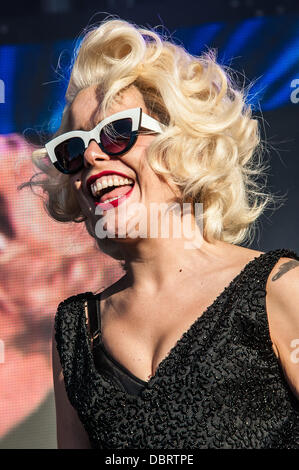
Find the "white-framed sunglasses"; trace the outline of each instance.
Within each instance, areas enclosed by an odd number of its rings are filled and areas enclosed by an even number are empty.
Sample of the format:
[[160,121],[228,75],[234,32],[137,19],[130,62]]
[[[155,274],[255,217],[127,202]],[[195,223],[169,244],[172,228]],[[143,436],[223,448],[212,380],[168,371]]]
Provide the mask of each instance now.
[[103,152],[111,156],[119,156],[129,151],[136,142],[140,130],[144,129],[153,133],[161,133],[165,127],[164,125],[142,111],[142,108],[134,108],[119,112],[108,117],[97,124],[95,128],[90,131],[74,130],[58,136],[48,142],[45,146],[47,152],[54,166],[61,172],[65,174],[72,174],[81,170],[84,165],[84,153],[88,146],[91,140],[95,140]]

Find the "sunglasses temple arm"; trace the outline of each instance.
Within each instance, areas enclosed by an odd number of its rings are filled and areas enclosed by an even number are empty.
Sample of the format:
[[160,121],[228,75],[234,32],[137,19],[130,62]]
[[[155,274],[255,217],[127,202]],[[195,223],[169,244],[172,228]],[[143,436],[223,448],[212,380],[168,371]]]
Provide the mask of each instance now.
[[141,127],[148,128],[146,129],[151,130],[159,133],[163,132],[164,125],[159,123],[158,121],[153,118],[149,116],[144,113],[142,113],[141,123]]
[[39,148],[41,149],[37,149],[32,152],[32,156],[37,157],[41,157],[47,155],[48,153],[46,149],[47,148]]

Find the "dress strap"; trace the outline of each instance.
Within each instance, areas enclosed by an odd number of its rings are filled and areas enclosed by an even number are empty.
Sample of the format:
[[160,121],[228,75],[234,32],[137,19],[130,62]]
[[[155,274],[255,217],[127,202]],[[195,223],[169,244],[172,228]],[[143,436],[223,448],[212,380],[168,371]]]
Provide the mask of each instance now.
[[97,343],[99,343],[101,328],[100,303],[97,297],[89,297],[86,302],[86,312],[88,328],[91,341],[92,348],[96,347]]

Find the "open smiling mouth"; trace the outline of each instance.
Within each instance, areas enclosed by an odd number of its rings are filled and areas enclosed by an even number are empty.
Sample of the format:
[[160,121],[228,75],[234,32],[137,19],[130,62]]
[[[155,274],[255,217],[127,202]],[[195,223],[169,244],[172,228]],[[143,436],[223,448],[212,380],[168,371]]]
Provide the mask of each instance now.
[[129,197],[134,187],[134,182],[131,178],[127,178],[121,177],[114,175],[107,175],[107,177],[99,179],[95,181],[89,187],[90,193],[93,198],[95,206],[99,206],[103,209],[108,209],[117,206]]

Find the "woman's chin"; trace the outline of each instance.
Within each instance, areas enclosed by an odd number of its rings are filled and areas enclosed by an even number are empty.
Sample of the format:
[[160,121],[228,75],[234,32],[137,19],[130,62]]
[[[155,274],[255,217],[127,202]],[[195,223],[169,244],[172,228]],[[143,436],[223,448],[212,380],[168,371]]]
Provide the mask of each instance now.
[[93,237],[96,239],[96,243],[99,249],[104,253],[118,260],[124,260],[123,249],[121,248],[126,245],[130,245],[138,243],[139,237],[135,238],[129,237],[130,236],[124,237],[119,237],[115,236],[109,239],[109,237],[105,238]]

